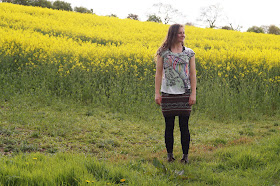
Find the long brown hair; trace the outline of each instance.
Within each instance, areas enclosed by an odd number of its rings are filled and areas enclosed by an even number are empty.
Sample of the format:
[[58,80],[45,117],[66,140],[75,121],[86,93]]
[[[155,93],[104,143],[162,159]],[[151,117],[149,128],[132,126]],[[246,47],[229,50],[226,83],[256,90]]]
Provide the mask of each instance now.
[[[159,54],[164,50],[171,49],[171,46],[175,43],[178,32],[181,27],[185,27],[183,25],[179,24],[174,24],[169,27],[168,33],[165,40],[162,45],[161,45],[157,51],[157,55],[161,55]],[[182,46],[184,46],[184,43],[182,43]]]

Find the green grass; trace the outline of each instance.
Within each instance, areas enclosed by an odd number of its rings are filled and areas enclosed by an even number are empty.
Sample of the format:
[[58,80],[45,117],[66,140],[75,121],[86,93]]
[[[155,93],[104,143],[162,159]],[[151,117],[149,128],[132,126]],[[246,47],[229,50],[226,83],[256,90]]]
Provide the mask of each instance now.
[[[159,108],[149,115],[145,117],[118,112],[114,112],[109,108],[61,98],[46,96],[16,94],[7,98],[0,98],[0,148],[1,154],[0,183],[6,185],[81,185],[92,184],[96,185],[115,184],[142,185],[239,185],[280,185],[280,163],[279,159],[280,149],[280,120],[276,118],[265,118],[261,120],[242,122],[220,122],[203,119],[198,113],[194,113],[190,120],[191,143],[190,150],[190,165],[180,165],[181,152],[178,123],[176,119],[174,155],[177,160],[171,164],[166,163],[166,152],[164,142],[164,122]],[[124,183],[119,180],[125,179]]]
[[[185,166],[178,163],[182,155],[180,142],[178,122],[176,119],[174,154],[177,160],[173,165],[166,162],[166,152],[164,142],[164,121],[160,109],[154,102],[154,84],[155,64],[152,57],[124,53],[122,57],[104,56],[100,65],[98,59],[88,59],[81,55],[59,51],[41,58],[34,57],[48,52],[21,44],[16,37],[3,43],[3,47],[0,53],[0,185],[100,185],[113,184],[148,185],[280,185],[279,155],[280,143],[280,109],[279,82],[277,78],[280,71],[279,67],[268,68],[266,59],[256,67],[249,64],[243,67],[238,65],[248,63],[235,58],[224,61],[204,61],[198,57],[196,61],[197,75],[197,103],[193,108],[190,124],[191,139],[190,154],[190,164]],[[76,59],[88,69],[75,68]],[[218,67],[218,64],[231,64],[230,69],[226,66]],[[59,30],[53,30],[54,34],[60,32]],[[61,66],[67,67],[61,72]],[[77,40],[85,41],[77,36]],[[111,59],[116,61],[111,64]],[[132,28],[138,28],[131,24]]]

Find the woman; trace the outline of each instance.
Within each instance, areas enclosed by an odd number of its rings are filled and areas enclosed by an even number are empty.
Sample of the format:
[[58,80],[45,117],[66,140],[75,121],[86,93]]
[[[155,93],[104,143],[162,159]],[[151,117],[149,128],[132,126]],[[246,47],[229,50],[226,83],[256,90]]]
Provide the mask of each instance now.
[[196,103],[196,81],[195,54],[193,50],[184,46],[184,41],[185,37],[184,26],[179,24],[170,25],[166,39],[157,52],[155,83],[155,102],[159,105],[161,105],[163,115],[165,119],[165,143],[168,155],[168,161],[171,162],[175,160],[173,156],[173,150],[174,136],[173,136],[175,116],[179,116],[179,123],[181,134],[181,142],[183,154],[181,161],[183,163],[188,163],[188,155],[190,140],[190,135],[188,127],[188,123],[192,105]]

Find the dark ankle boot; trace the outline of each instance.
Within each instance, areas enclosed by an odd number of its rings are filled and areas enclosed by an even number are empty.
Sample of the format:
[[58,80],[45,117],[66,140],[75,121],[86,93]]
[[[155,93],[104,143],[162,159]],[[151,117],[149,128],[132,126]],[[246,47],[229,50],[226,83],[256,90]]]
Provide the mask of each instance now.
[[183,156],[181,160],[181,163],[186,164],[188,164],[189,163],[188,158],[188,154],[183,154]]
[[173,153],[168,153],[168,160],[167,158],[168,162],[172,162],[176,159],[173,157]]

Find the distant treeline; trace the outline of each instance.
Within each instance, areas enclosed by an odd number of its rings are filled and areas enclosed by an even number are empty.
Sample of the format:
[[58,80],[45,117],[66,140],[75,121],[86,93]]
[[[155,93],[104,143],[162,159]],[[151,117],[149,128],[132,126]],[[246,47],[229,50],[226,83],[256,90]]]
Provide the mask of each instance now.
[[73,11],[83,13],[93,13],[93,9],[90,10],[84,7],[74,7],[74,10],[71,6],[71,4],[63,1],[57,0],[53,2],[52,1],[44,0],[2,0],[2,2],[6,2],[16,4],[30,6],[35,6],[39,7],[50,8],[60,10]]

